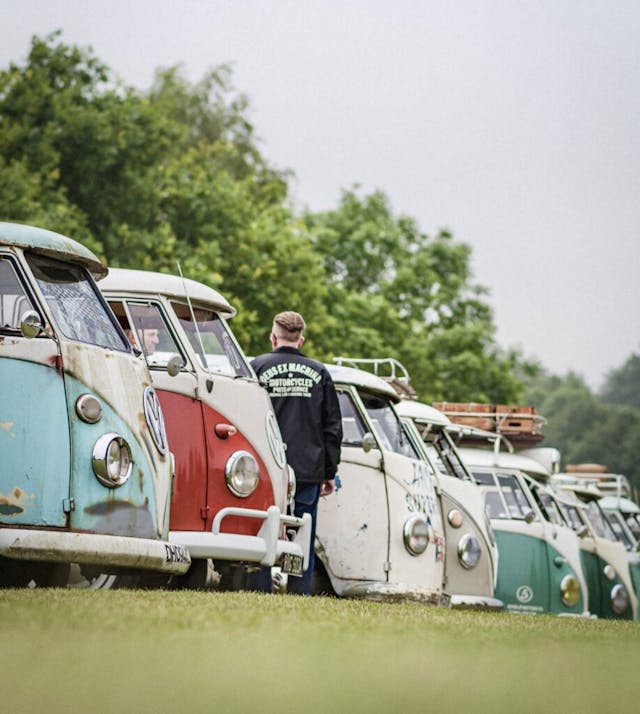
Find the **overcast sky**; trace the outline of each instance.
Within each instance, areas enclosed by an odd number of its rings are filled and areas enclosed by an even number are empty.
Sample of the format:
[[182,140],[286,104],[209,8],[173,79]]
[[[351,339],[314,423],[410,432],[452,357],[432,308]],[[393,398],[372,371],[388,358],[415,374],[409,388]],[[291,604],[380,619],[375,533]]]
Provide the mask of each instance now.
[[389,196],[395,213],[412,215],[427,234],[444,227],[472,246],[475,281],[488,287],[501,346],[517,346],[556,373],[576,370],[596,389],[606,373],[640,350],[640,4],[637,0],[508,0],[439,2],[399,0],[110,0],[0,0],[0,67],[26,59],[31,37],[62,28],[66,42],[89,47],[128,84],[148,89],[156,67],[182,63],[190,80],[199,80],[207,69],[225,62],[233,63],[235,87],[250,96],[252,121],[272,164],[295,171],[292,187],[297,204],[318,210],[336,207],[341,189],[359,183],[367,193],[379,188]]

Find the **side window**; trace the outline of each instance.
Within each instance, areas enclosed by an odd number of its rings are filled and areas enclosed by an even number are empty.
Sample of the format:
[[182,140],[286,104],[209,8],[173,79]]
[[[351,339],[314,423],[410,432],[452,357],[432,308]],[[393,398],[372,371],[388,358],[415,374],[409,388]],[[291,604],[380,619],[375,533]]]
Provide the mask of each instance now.
[[0,255],[0,332],[9,331],[14,332],[20,330],[21,317],[28,310],[32,310],[33,306],[18,278],[13,263],[7,258]]
[[165,368],[171,355],[179,354],[184,360],[184,356],[166,323],[159,305],[153,303],[131,302],[126,303],[126,310],[124,303],[119,301],[111,301],[110,304],[131,344],[137,347],[144,353],[149,367]]
[[367,430],[361,417],[350,395],[346,392],[338,390],[338,397],[342,418],[343,436],[342,445],[347,446],[361,446],[363,437]]

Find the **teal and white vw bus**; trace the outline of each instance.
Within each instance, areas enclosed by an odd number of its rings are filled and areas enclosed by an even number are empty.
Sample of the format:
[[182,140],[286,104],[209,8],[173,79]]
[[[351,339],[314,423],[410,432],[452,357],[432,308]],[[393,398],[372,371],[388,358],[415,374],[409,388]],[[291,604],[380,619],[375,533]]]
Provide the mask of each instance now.
[[484,437],[494,448],[463,447],[459,449],[460,455],[484,493],[486,511],[491,520],[499,552],[499,564],[495,596],[503,601],[508,611],[526,613],[551,613],[559,615],[589,615],[586,581],[583,574],[577,535],[564,521],[551,491],[543,484],[530,477],[535,473],[541,481],[548,480],[549,475],[538,462],[529,457],[500,451],[501,436],[494,433],[487,433],[470,427],[466,430],[477,441]]
[[450,433],[456,433],[457,429],[445,414],[430,406],[414,400],[403,400],[395,407],[411,433],[415,434],[436,480],[438,495],[441,507],[447,545],[445,561],[445,589],[451,596],[451,607],[501,609],[505,606],[495,595],[498,566],[498,551],[491,523],[484,509],[483,493],[470,475],[458,452]]
[[75,241],[56,233],[24,225],[0,222],[0,500],[0,586],[67,585],[71,563],[75,566],[78,583],[112,585],[118,576],[142,572],[184,573],[191,563],[188,551],[167,541],[173,460],[167,444],[162,413],[146,367],[135,355],[93,280],[108,272],[94,254]]
[[337,390],[342,416],[343,434],[340,463],[333,493],[320,499],[316,536],[316,570],[313,589],[317,593],[331,592],[344,597],[359,597],[377,600],[410,600],[446,606],[450,600],[443,590],[445,549],[444,531],[434,481],[428,467],[410,438],[395,409],[399,397],[389,384],[369,372],[344,366],[327,365]]

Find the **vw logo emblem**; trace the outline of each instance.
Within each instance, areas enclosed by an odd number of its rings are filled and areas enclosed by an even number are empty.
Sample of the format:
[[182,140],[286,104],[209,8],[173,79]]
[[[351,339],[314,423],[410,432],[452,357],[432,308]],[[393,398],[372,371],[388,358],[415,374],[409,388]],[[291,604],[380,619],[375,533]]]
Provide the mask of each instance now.
[[516,596],[519,602],[523,603],[527,603],[532,600],[534,595],[533,591],[528,585],[523,585],[518,588],[516,592]]
[[154,442],[159,452],[164,455],[167,451],[167,440],[165,426],[161,407],[156,393],[152,386],[145,389],[143,402],[145,417]]

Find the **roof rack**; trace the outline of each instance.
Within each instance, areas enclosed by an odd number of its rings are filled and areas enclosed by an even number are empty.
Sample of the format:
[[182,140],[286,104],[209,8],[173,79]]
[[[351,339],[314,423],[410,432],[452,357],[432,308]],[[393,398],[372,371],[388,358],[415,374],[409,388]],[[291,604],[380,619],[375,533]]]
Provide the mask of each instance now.
[[410,378],[407,370],[400,362],[393,358],[366,358],[334,357],[334,362],[340,366],[346,366],[358,369],[364,369],[385,380],[392,386],[401,399],[406,399],[417,400],[417,393],[410,383]]
[[[527,405],[517,405],[447,402],[437,402],[432,405],[446,414],[453,423],[472,427],[507,437],[511,443],[519,448],[531,447],[544,439],[541,429],[546,421],[537,411],[535,407]],[[469,435],[463,434],[463,438],[468,442],[474,438],[472,431]]]

